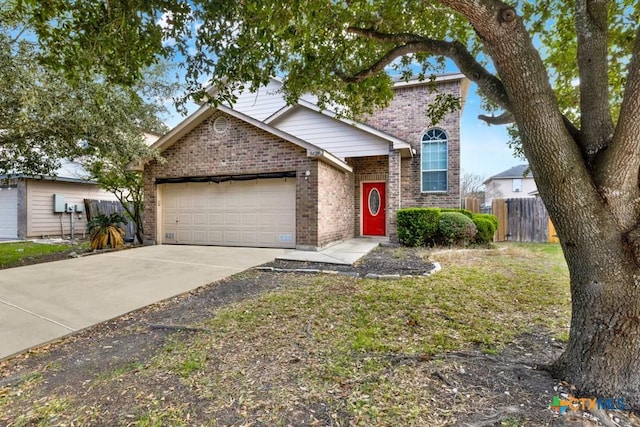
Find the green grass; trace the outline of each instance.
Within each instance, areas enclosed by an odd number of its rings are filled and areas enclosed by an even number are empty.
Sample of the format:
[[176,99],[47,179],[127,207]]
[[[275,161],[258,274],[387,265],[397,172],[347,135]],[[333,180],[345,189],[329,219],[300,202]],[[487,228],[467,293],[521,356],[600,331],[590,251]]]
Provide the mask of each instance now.
[[63,252],[72,249],[87,249],[87,244],[76,245],[58,244],[47,244],[28,242],[13,242],[11,243],[0,243],[0,267],[19,263],[22,259],[40,256],[58,252]]
[[[487,398],[468,390],[452,402],[441,381],[433,378],[433,372],[456,373],[460,365],[446,357],[447,352],[478,350],[495,355],[522,333],[544,331],[556,337],[566,337],[570,316],[568,273],[558,245],[499,245],[497,249],[441,253],[436,258],[445,268],[434,276],[396,280],[365,280],[342,276],[287,274],[272,275],[282,289],[222,308],[198,324],[211,332],[169,336],[166,346],[135,369],[118,369],[91,381],[87,387],[98,387],[105,393],[122,393],[122,383],[135,390],[136,401],[123,401],[122,413],[132,414],[136,425],[215,425],[217,419],[241,425],[314,425],[314,412],[308,408],[326,408],[335,424],[396,426],[455,424],[455,415],[474,410],[474,400]],[[101,418],[100,402],[87,401],[79,392],[58,397],[64,403],[75,401],[78,407],[94,408],[91,417]],[[28,403],[28,399],[14,400],[11,394],[1,401],[0,412]],[[87,415],[65,404],[65,420],[86,420]],[[206,416],[200,419],[186,407],[189,402],[198,402]],[[265,273],[251,271],[241,277],[248,282]],[[47,408],[48,416],[60,416],[56,405]],[[517,418],[504,418],[501,425],[517,425]],[[43,419],[42,407],[32,415]],[[181,394],[174,396],[166,391],[176,388]],[[24,393],[38,393],[34,386]]]

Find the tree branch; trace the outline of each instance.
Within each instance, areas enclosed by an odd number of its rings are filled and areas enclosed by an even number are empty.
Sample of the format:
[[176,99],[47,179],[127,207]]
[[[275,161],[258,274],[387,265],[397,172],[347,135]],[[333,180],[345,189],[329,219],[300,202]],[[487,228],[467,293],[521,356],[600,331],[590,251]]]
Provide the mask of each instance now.
[[353,81],[360,81],[380,71],[397,57],[411,53],[426,52],[447,57],[453,60],[463,74],[477,84],[482,94],[502,108],[508,111],[511,105],[502,83],[497,77],[487,71],[469,52],[464,45],[456,41],[451,42],[426,38],[414,34],[404,33],[392,34],[380,32],[372,28],[349,27],[347,31],[360,36],[385,43],[398,44],[373,65],[353,75]]
[[516,120],[510,112],[507,111],[497,116],[478,115],[478,119],[483,121],[490,125],[503,125],[512,123]]
[[588,158],[592,158],[598,152],[607,146],[613,134],[614,127],[610,111],[608,80],[608,62],[607,58],[608,50],[607,37],[608,0],[577,0],[575,4],[576,26],[578,48],[577,55],[580,83],[581,131],[581,145]]
[[[352,75],[336,70],[336,75],[344,81],[356,83],[372,76],[381,71],[394,60],[398,57],[412,53],[427,52],[448,57],[453,60],[463,74],[477,84],[482,94],[505,110],[502,114],[495,116],[479,115],[479,119],[493,125],[502,125],[515,122],[513,116],[509,111],[511,106],[503,84],[498,78],[486,70],[469,52],[464,45],[456,41],[450,42],[425,38],[411,33],[397,33],[393,34],[380,32],[372,28],[364,28],[349,26],[346,31],[370,39],[386,43],[393,43],[397,44],[371,66]],[[579,138],[579,131],[570,120],[563,116],[564,124],[571,135],[575,138]]]
[[636,32],[636,38],[628,73],[624,96],[620,111],[619,120],[611,141],[601,160],[598,164],[597,176],[602,183],[601,188],[603,195],[615,212],[622,229],[627,230],[635,226],[640,214],[640,192],[638,184],[640,165],[640,26]]

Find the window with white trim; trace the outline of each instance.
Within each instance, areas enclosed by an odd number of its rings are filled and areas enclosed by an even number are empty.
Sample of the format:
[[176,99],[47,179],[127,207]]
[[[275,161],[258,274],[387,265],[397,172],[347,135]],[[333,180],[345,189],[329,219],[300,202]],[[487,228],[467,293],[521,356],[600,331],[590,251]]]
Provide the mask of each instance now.
[[448,188],[447,183],[448,161],[448,139],[446,133],[440,129],[435,128],[429,130],[423,135],[421,145],[421,174],[422,192],[446,192]]
[[516,178],[512,179],[512,191],[515,192],[521,192],[522,190],[522,179],[520,178]]

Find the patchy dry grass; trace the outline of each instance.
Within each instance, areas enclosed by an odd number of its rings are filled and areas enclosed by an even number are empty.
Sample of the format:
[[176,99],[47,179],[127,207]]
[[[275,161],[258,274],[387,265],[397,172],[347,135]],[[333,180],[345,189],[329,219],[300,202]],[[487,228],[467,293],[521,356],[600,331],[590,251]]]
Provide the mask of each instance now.
[[61,244],[35,243],[33,242],[11,242],[7,243],[0,243],[0,268],[14,265],[18,265],[24,260],[30,258],[34,258],[46,256],[54,253],[63,252],[75,249],[80,250],[86,250],[88,244],[84,243],[79,245]]
[[[450,379],[464,374],[468,362],[460,354],[480,349],[489,357],[501,353],[516,337],[542,330],[558,338],[566,335],[569,318],[568,274],[560,250],[538,245],[510,245],[487,250],[438,252],[431,258],[442,263],[445,270],[433,276],[390,281],[354,279],[346,276],[279,274],[283,290],[263,295],[219,310],[196,325],[209,332],[175,334],[150,360],[88,379],[85,390],[63,388],[55,395],[39,396],[36,377],[0,395],[0,408],[15,425],[110,424],[149,426],[172,425],[339,425],[424,426],[449,425],[477,410],[482,400],[493,409],[500,404],[480,389]],[[504,425],[527,424],[520,415],[505,412]],[[99,389],[102,400],[95,398],[95,389]],[[256,278],[265,273],[250,272]],[[526,400],[526,392],[516,398]]]

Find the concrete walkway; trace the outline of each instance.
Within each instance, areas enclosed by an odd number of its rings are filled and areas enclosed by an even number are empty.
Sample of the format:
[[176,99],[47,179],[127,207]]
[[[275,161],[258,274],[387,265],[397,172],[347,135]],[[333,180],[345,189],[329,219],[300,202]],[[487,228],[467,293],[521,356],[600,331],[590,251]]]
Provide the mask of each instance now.
[[245,248],[165,245],[161,246],[150,246],[36,265],[0,270],[0,359],[29,348],[61,337],[76,331],[110,319],[161,300],[174,296],[257,265],[272,261],[275,257],[283,255],[288,250]]
[[322,249],[319,251],[301,251],[299,250],[288,252],[277,257],[276,259],[285,260],[346,265],[352,265],[359,259],[367,254],[384,242],[389,240],[383,237],[360,237],[346,240]]

